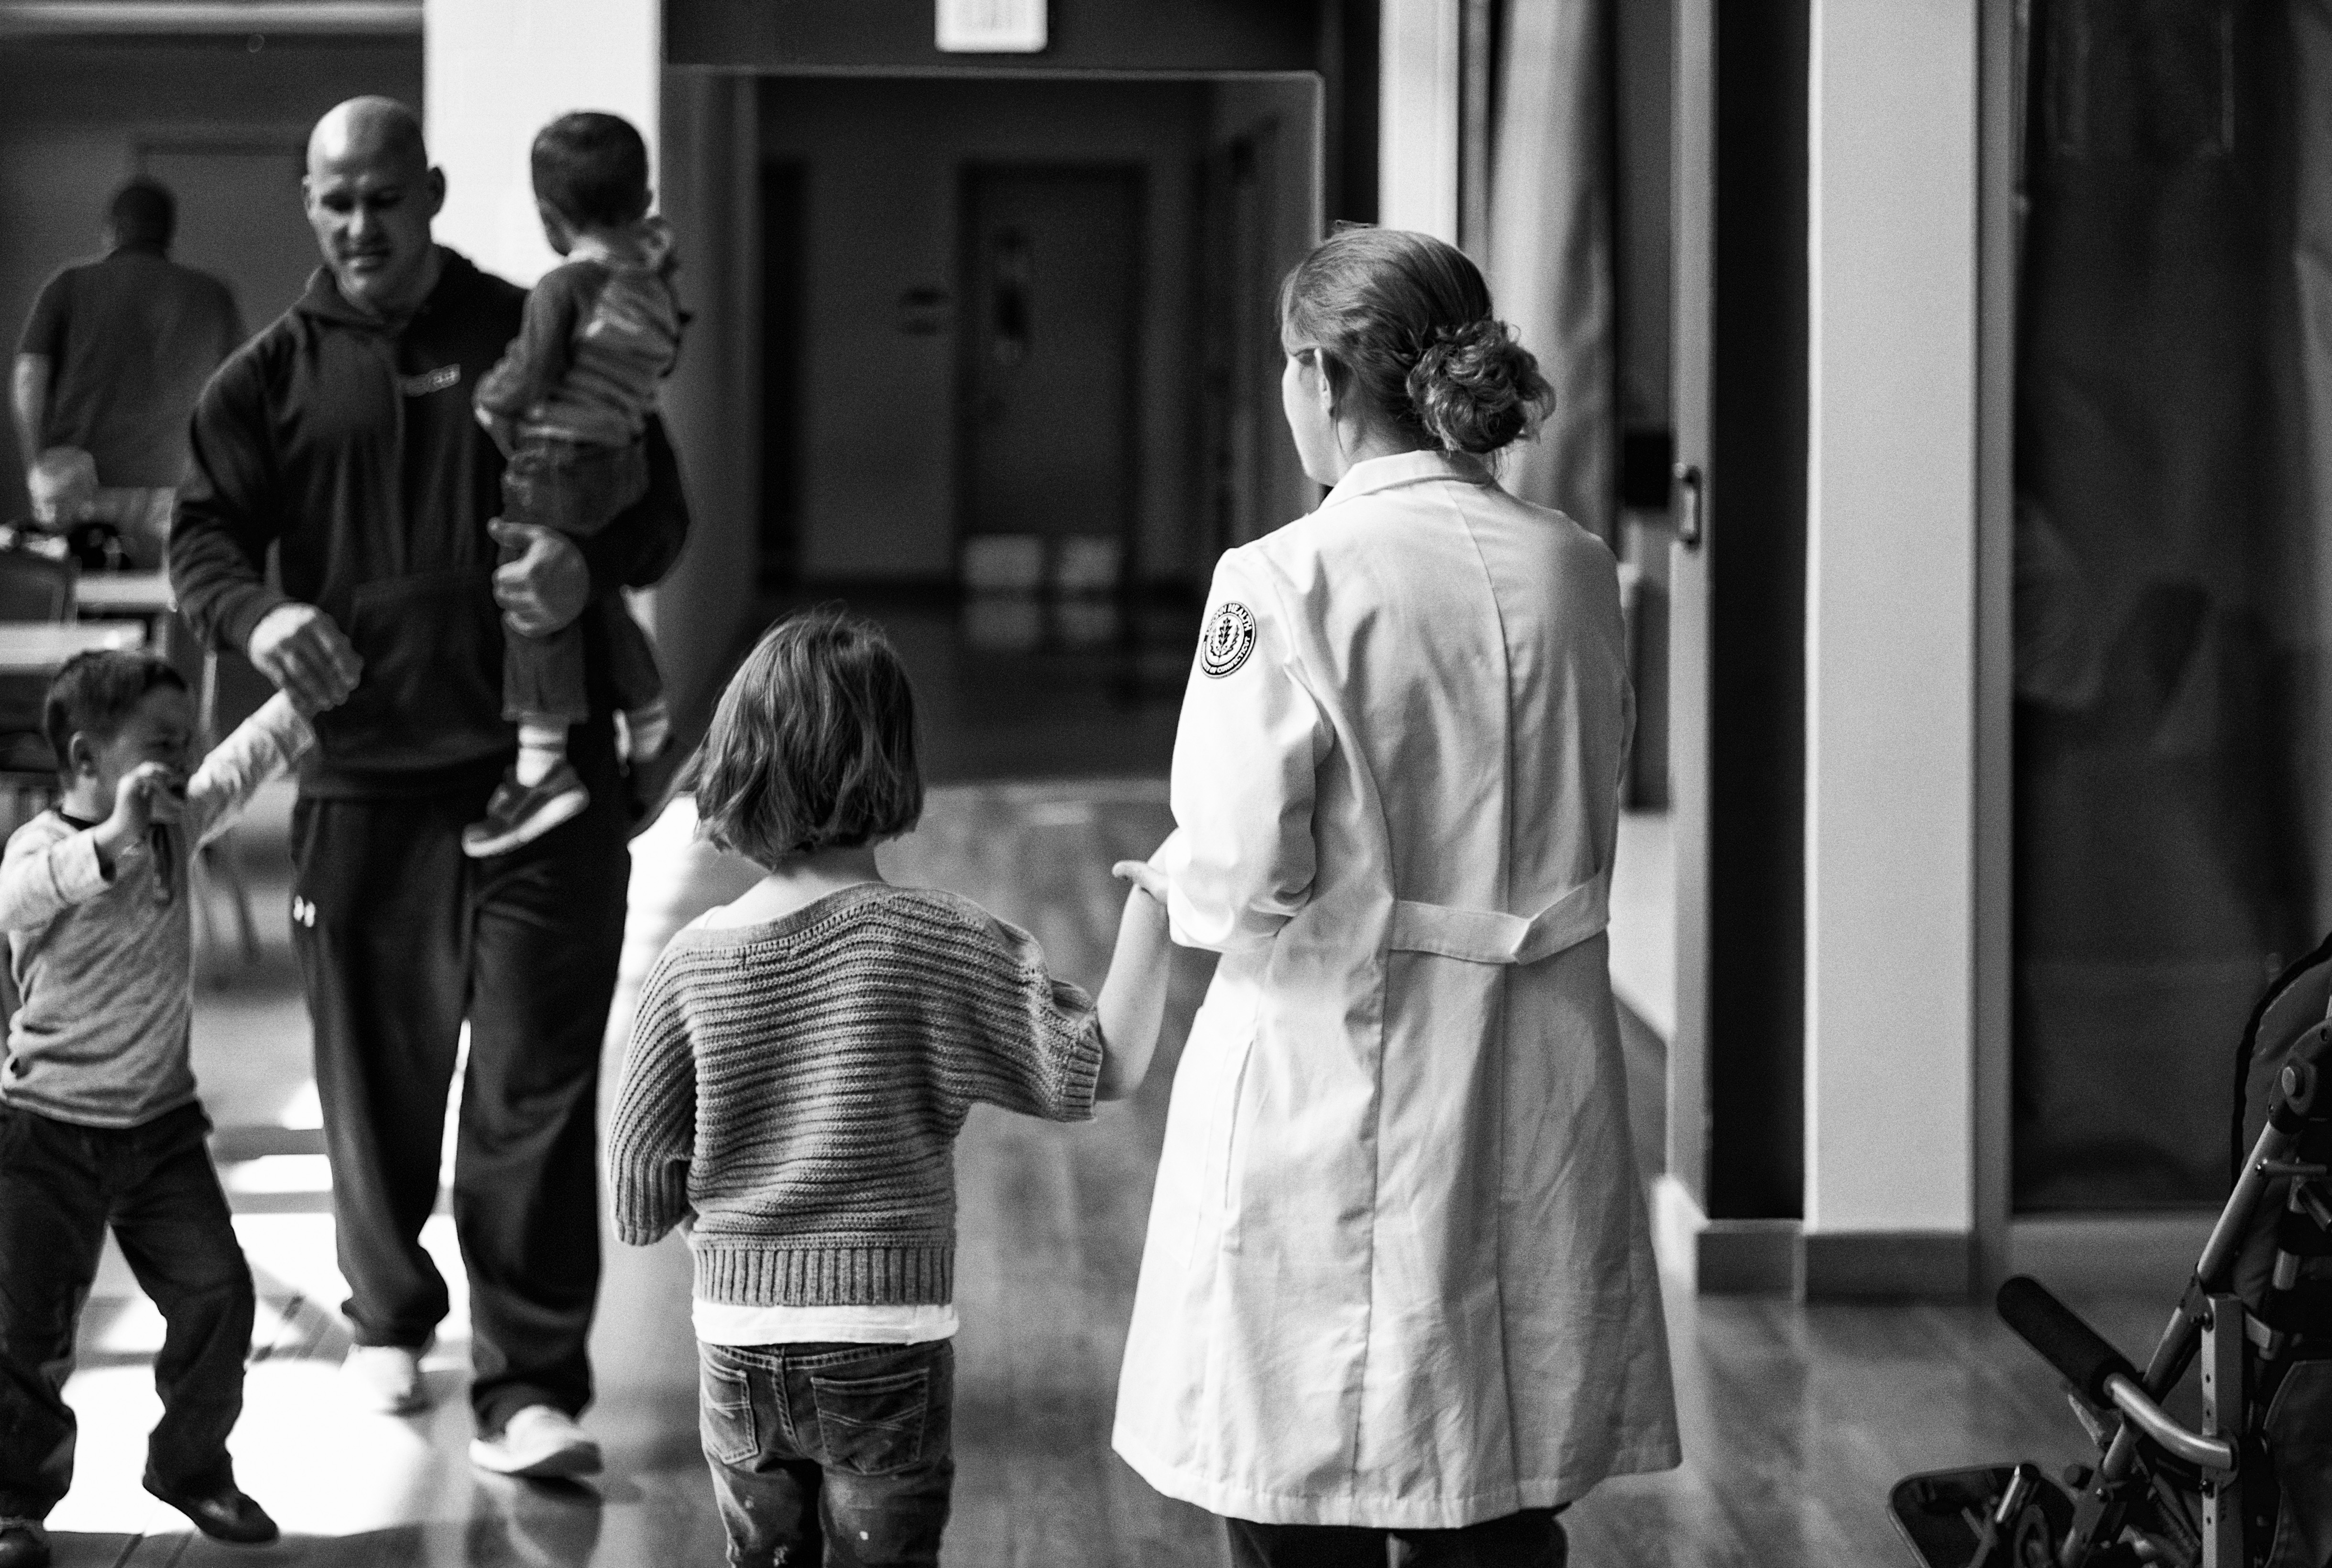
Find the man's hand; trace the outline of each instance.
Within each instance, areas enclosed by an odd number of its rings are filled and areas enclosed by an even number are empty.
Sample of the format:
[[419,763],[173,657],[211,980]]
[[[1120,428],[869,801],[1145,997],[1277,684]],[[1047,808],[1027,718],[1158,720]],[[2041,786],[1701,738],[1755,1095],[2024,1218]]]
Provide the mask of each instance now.
[[310,716],[338,705],[353,692],[362,669],[360,657],[331,618],[314,606],[288,602],[269,612],[255,626],[246,650],[253,664],[280,689],[285,692],[302,713]]
[[495,519],[489,523],[489,533],[497,542],[522,552],[495,570],[492,588],[508,626],[522,635],[540,637],[566,626],[582,613],[589,596],[589,570],[579,550],[563,536],[540,525]]

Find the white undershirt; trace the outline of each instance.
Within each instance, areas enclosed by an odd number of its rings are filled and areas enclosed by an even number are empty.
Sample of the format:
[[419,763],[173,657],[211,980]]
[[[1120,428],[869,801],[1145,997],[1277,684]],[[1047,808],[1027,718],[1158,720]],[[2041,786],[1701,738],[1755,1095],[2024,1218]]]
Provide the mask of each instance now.
[[811,1306],[772,1305],[753,1306],[693,1299],[691,1315],[696,1338],[702,1343],[737,1346],[814,1343],[914,1344],[952,1337],[959,1329],[958,1316],[952,1304]]

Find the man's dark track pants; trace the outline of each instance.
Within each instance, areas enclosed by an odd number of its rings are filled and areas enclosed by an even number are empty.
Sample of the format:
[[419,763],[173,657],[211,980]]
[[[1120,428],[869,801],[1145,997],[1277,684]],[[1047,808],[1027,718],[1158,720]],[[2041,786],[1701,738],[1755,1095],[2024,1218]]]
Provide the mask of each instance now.
[[601,1053],[622,942],[628,872],[623,789],[606,736],[578,729],[574,758],[594,796],[588,811],[512,854],[481,861],[462,854],[460,831],[481,814],[491,779],[456,794],[354,799],[302,798],[295,810],[293,934],[313,1025],[316,1071],[333,1179],[339,1264],[352,1290],[345,1308],[358,1343],[420,1346],[449,1310],[446,1285],[418,1238],[436,1200],[447,1099],[464,1020],[471,1030],[456,1136],[452,1209],[467,1273],[474,1373],[471,1396],[481,1432],[494,1434],[516,1410],[537,1402],[579,1413],[593,1393],[587,1347],[600,1267],[595,1119]]

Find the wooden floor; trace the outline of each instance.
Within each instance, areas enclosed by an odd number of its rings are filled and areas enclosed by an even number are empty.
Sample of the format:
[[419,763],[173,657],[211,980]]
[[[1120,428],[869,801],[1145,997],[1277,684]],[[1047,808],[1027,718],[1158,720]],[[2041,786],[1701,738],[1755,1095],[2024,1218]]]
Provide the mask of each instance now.
[[[595,1348],[602,1391],[587,1422],[607,1444],[608,1471],[593,1484],[549,1488],[481,1476],[466,1465],[465,1341],[458,1308],[429,1364],[438,1408],[411,1420],[355,1413],[337,1396],[334,1365],[346,1345],[301,1016],[284,947],[279,800],[245,837],[267,948],[257,967],[210,955],[196,1051],[242,1230],[266,1301],[235,1449],[242,1480],[285,1525],[285,1542],[256,1553],[208,1544],[136,1488],[160,1324],[112,1259],[90,1307],[70,1396],[84,1420],[76,1488],[51,1520],[67,1568],[223,1562],[335,1564],[718,1564],[723,1550],[696,1441],[685,1251],[676,1238],[645,1251],[610,1246]],[[1586,1568],[1665,1565],[1870,1565],[1908,1562],[1882,1511],[1888,1487],[1912,1470],[2027,1456],[2056,1466],[2081,1456],[2048,1373],[1974,1305],[1802,1306],[1766,1301],[1681,1298],[1668,1301],[1687,1458],[1680,1471],[1607,1484],[1572,1509],[1573,1561]],[[1168,1051],[1139,1098],[1077,1128],[977,1113],[961,1143],[959,1479],[947,1560],[968,1568],[1100,1568],[1222,1563],[1212,1522],[1152,1493],[1108,1451],[1107,1429],[1173,1056]],[[1150,849],[1167,825],[1161,786],[1135,781],[1077,785],[971,785],[934,790],[922,831],[884,856],[894,878],[953,886],[1035,931],[1062,973],[1097,980],[1116,903],[1106,864]],[[675,815],[638,844],[626,988],[677,924],[740,887],[750,874],[693,846]],[[2083,1302],[2126,1348],[2141,1349],[2169,1303]],[[1185,1027],[1207,970],[1186,954],[1174,1012]],[[1657,1092],[1658,1060],[1630,1063],[1640,1095]],[[457,1282],[450,1234],[441,1218],[429,1235]],[[1632,1051],[1657,1053],[1657,1037],[1634,1030]]]

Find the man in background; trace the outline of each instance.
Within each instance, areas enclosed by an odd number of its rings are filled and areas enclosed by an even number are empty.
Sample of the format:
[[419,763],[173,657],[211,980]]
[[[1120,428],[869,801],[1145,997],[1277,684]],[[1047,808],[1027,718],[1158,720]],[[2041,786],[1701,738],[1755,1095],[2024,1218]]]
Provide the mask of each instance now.
[[245,335],[233,295],[221,280],[167,259],[177,218],[172,195],[158,182],[136,178],[119,189],[109,205],[103,259],[62,269],[41,291],[20,338],[12,381],[12,412],[37,520],[58,527],[97,517],[116,523],[135,559],[157,559],[169,522],[171,498],[187,462],[186,421],[204,384]]

